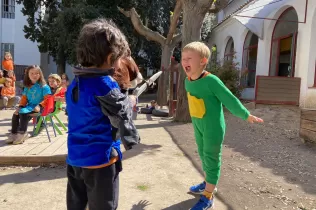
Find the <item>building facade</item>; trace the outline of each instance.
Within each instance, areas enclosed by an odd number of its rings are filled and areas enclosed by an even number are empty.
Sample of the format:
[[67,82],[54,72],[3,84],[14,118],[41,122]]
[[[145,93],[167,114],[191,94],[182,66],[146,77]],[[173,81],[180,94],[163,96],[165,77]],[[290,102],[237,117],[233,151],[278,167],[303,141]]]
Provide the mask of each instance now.
[[22,14],[21,10],[24,5],[20,5],[14,0],[1,0],[0,3],[1,7],[0,14],[1,19],[0,26],[1,56],[2,61],[5,52],[11,52],[14,60],[14,64],[18,66],[23,66],[36,64],[39,65],[40,63],[40,53],[36,43],[29,40],[25,38],[25,34],[23,30],[24,27],[27,23],[27,18]]
[[[217,50],[212,52],[212,56],[216,55],[217,60],[234,59],[239,65],[242,77],[241,83],[245,88],[242,94],[242,98],[250,100],[256,100],[258,92],[258,79],[264,76],[269,79],[275,79],[274,83],[271,80],[270,85],[278,82],[278,86],[279,96],[271,91],[270,98],[274,94],[278,97],[293,94],[296,90],[285,82],[299,81],[299,86],[297,90],[299,97],[299,106],[309,108],[316,108],[316,5],[316,1],[310,0],[231,0],[227,7],[220,11],[217,15],[218,24],[213,28],[209,42],[209,46]],[[259,90],[262,92],[269,90]],[[283,81],[285,85],[282,86]]]

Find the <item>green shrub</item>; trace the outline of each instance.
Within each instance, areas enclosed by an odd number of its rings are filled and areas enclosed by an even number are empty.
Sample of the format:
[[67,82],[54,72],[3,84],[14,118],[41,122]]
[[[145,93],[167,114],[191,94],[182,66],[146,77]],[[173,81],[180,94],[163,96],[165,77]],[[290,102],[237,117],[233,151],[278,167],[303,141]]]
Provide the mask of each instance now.
[[214,62],[214,61],[209,64],[206,70],[219,77],[226,86],[235,96],[239,98],[241,95],[242,89],[243,89],[240,85],[240,71],[238,67],[238,63],[234,62],[234,60],[224,60],[221,65],[221,62]]

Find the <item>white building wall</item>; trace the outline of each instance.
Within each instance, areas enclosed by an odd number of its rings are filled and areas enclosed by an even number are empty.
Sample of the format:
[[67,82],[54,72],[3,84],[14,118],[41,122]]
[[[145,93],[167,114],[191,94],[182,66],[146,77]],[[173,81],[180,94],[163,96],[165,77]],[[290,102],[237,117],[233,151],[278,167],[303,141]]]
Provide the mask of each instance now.
[[[309,1],[307,15],[306,23],[299,23],[297,42],[295,77],[301,77],[301,92],[300,105],[304,107],[309,107],[314,106],[316,109],[316,89],[311,87],[314,82],[316,55],[316,38],[315,40],[316,32],[316,1]],[[230,18],[213,30],[209,44],[210,47],[216,44],[218,51],[218,59],[223,59],[226,45],[229,37],[232,37],[234,41],[236,54],[236,60],[241,66],[242,62],[244,42],[248,29],[235,19],[234,18]],[[257,75],[262,75],[269,76],[270,62],[271,38],[276,21],[270,20],[264,20],[264,35],[263,39],[259,39],[257,61],[257,67],[256,69]],[[292,6],[298,14],[299,21],[304,21],[305,13],[305,0],[292,0],[286,5],[272,12],[267,18],[277,19],[286,9]],[[254,99],[255,95],[255,91],[254,88],[246,88],[242,94],[242,98],[249,99]]]
[[[14,43],[14,63],[17,65],[25,65],[40,64],[40,54],[38,49],[37,44],[25,38],[23,30],[25,24],[27,24],[26,17],[24,17],[21,11],[23,6],[16,3],[15,6],[15,19],[11,19],[1,18],[3,16],[0,16],[1,21],[0,34],[1,34],[0,39],[1,43]],[[2,3],[1,0],[0,7]]]

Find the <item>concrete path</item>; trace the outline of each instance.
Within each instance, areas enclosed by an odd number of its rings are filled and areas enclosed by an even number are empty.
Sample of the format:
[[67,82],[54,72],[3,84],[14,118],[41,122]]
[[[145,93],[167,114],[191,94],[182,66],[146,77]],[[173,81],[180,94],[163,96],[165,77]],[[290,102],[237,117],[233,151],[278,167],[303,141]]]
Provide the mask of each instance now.
[[[119,210],[188,210],[197,200],[197,198],[187,193],[189,186],[195,184],[203,179],[201,175],[173,141],[163,127],[160,127],[158,119],[147,121],[145,115],[139,115],[136,123],[142,138],[142,144],[135,149],[124,153],[123,171],[120,176],[120,193]],[[4,168],[0,169],[0,209],[15,210],[62,210],[66,209],[65,200],[66,182],[65,171],[65,166],[53,168]],[[227,210],[228,208],[216,199],[216,210]]]

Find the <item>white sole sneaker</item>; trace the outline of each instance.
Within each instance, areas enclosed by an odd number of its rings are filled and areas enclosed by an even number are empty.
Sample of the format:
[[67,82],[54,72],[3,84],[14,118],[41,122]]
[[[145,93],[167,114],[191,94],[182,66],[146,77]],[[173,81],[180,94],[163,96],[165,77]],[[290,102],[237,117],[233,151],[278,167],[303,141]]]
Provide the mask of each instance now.
[[14,141],[13,142],[14,145],[21,144],[25,143],[24,142],[28,137],[28,133],[27,132],[23,134],[17,134],[16,140]]

